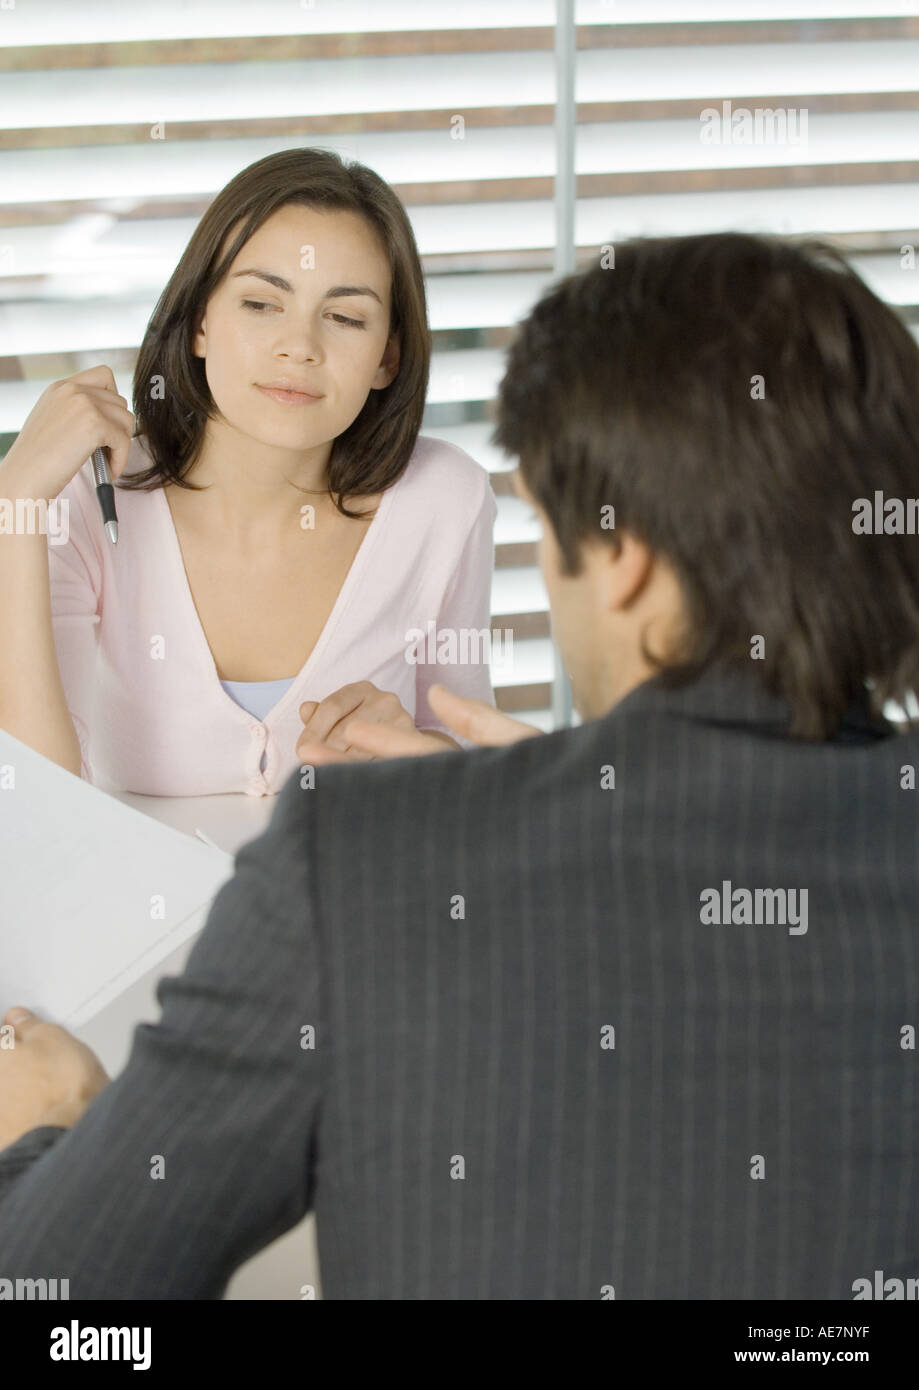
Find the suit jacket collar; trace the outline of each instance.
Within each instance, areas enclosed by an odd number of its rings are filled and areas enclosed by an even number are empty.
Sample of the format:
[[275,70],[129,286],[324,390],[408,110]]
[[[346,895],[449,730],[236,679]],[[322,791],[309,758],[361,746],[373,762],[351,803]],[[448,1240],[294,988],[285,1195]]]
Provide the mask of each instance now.
[[[766,737],[789,738],[790,708],[784,700],[769,693],[755,676],[741,673],[708,670],[685,686],[669,688],[663,684],[660,676],[652,677],[627,694],[610,712],[609,717],[655,711],[708,725],[729,728],[748,727]],[[854,703],[846,713],[830,742],[853,743],[869,743],[892,736],[898,732],[895,725],[872,714],[866,693],[865,698]]]

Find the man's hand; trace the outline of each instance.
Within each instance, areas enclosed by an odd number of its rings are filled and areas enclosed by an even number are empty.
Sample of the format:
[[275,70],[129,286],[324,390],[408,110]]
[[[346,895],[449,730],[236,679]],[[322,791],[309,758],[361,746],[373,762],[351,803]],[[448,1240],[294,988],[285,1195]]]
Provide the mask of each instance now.
[[310,748],[339,752],[343,757],[334,761],[363,761],[374,757],[354,745],[350,737],[351,723],[356,713],[362,723],[370,723],[401,731],[415,731],[414,720],[394,693],[380,690],[367,680],[344,686],[318,703],[313,701],[303,702],[299,711],[305,727],[298,740],[296,751],[302,762],[317,763],[321,758],[306,758],[303,749]]
[[44,1125],[72,1126],[110,1079],[93,1051],[60,1026],[44,1021],[26,1009],[15,1007],[6,1011],[0,1030],[0,1148],[5,1148],[31,1130]]
[[[309,726],[298,743],[297,750],[303,764],[314,766],[357,759],[420,756],[444,751],[451,746],[445,736],[398,725],[352,719],[348,723],[349,752],[343,752],[324,744],[309,741]],[[489,704],[457,695],[438,684],[430,688],[428,695],[430,706],[442,723],[459,735],[480,746],[498,746],[541,735],[540,729],[499,712]]]

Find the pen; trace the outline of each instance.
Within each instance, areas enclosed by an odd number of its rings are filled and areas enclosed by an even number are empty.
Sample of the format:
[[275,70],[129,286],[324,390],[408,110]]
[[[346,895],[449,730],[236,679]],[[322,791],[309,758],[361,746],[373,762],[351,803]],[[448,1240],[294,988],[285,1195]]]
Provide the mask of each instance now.
[[92,454],[92,463],[97,495],[104,519],[105,529],[114,545],[118,541],[118,525],[114,499],[114,491],[106,457],[106,449],[101,447],[94,450]]

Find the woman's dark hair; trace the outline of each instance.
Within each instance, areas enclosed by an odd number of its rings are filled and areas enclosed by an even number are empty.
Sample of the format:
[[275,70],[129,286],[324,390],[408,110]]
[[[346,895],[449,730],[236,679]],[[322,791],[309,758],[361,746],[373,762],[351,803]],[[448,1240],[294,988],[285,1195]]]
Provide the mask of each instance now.
[[[830,738],[853,703],[879,718],[886,699],[902,704],[919,686],[919,535],[856,533],[852,522],[857,498],[919,498],[919,347],[897,315],[880,301],[832,247],[813,239],[796,245],[773,237],[727,233],[673,238],[640,238],[614,247],[614,266],[574,273],[550,289],[519,328],[501,387],[493,442],[518,460],[522,479],[553,525],[565,575],[580,573],[580,545],[590,537],[617,546],[616,531],[634,533],[673,565],[687,614],[686,639],[677,651],[651,658],[663,685],[682,685],[710,667],[750,671],[790,708],[789,733],[806,739]],[[751,660],[751,641],[764,637],[764,660]]]
[[[206,380],[203,360],[192,354],[194,333],[207,301],[246,242],[271,215],[287,204],[358,213],[374,228],[389,259],[392,275],[390,333],[400,336],[400,362],[397,376],[386,389],[372,390],[355,421],[332,443],[327,482],[329,492],[342,514],[353,516],[341,499],[383,492],[400,477],[410,458],[421,424],[427,391],[431,348],[423,274],[414,235],[404,207],[387,182],[361,163],[346,164],[336,153],[312,147],[283,151],[257,161],[236,175],[210,204],[196,228],[151,317],[135,365],[133,392],[136,434],[143,437],[153,465],[119,481],[119,486],[152,490],[170,482],[198,491],[184,476],[200,453],[207,420],[216,410]],[[240,222],[237,232],[222,258],[218,259],[226,236]],[[157,378],[162,381],[162,391],[150,390]]]

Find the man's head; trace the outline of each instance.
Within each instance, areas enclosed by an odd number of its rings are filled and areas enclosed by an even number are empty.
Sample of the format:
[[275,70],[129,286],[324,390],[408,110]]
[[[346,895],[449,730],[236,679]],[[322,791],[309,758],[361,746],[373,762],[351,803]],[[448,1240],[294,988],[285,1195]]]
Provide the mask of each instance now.
[[553,627],[583,717],[597,717],[658,670],[675,685],[711,667],[746,672],[790,704],[793,734],[811,738],[831,737],[843,713],[869,689],[874,708],[919,689],[919,534],[864,534],[853,526],[858,499],[919,499],[919,348],[903,324],[826,244],[727,234],[637,240],[615,248],[615,268],[593,268],[566,278],[545,295],[519,329],[500,390],[495,443],[519,461],[518,490],[535,507],[544,526],[539,558],[552,605]]

